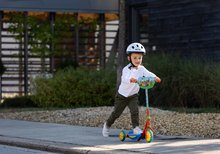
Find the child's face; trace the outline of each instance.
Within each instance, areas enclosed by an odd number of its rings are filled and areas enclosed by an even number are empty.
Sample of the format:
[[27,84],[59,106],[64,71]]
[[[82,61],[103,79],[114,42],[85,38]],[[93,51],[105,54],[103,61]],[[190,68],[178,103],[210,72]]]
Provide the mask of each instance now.
[[[130,55],[130,59],[133,64],[134,65],[136,66],[134,67],[138,67],[140,64],[141,66],[143,55],[142,53],[133,53]],[[129,61],[129,56],[128,59]]]

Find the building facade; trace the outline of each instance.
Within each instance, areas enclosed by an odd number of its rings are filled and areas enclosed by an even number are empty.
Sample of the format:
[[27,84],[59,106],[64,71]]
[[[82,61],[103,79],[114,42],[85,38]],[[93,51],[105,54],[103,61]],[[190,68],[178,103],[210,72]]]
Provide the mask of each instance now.
[[116,39],[118,31],[118,0],[76,0],[72,1],[66,0],[39,0],[30,1],[22,0],[17,1],[7,0],[0,0],[0,58],[4,65],[6,70],[0,78],[0,98],[5,97],[9,97],[17,95],[26,95],[30,93],[30,82],[31,78],[40,74],[54,73],[58,69],[70,65],[75,67],[79,66],[88,67],[92,69],[98,69],[105,68],[109,60],[109,56],[114,52],[117,45]]
[[220,11],[219,9],[220,5],[220,1],[216,0],[209,1],[207,0],[185,0],[181,1],[175,0],[128,0],[128,12],[129,16],[128,21],[128,32],[130,42],[139,41],[145,45],[148,51],[154,51],[174,53],[180,53],[183,55],[201,57],[207,59],[216,60],[220,60]]

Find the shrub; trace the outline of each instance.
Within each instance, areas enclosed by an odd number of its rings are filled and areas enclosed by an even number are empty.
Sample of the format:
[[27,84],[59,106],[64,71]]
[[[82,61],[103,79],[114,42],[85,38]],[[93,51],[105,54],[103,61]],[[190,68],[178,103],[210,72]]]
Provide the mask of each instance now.
[[154,101],[154,105],[158,106],[177,107],[194,107],[198,108],[205,107],[219,107],[220,97],[220,64],[216,62],[203,61],[196,59],[188,59],[181,57],[177,55],[160,54],[152,54],[146,57],[145,62],[145,66],[157,74],[162,80],[161,84],[158,84],[155,88],[150,91],[151,97]]
[[4,99],[4,100],[0,107],[3,108],[26,108],[33,107],[37,107],[37,105],[32,101],[31,96],[15,96],[17,97],[9,98]]
[[[175,55],[163,54],[152,54],[145,56],[143,63],[145,67],[156,74],[162,79],[161,83],[156,85],[153,89],[149,90],[150,106],[165,107],[178,107],[201,108],[214,107],[219,108],[220,96],[220,64],[216,62],[203,61],[195,59],[188,59]],[[116,70],[109,71],[105,70],[97,71],[79,68],[78,69],[70,68],[65,68],[65,69],[58,71],[52,79],[37,78],[35,81],[35,91],[36,91],[34,99],[38,106],[43,107],[73,107],[98,106],[113,105],[116,88]],[[144,96],[140,98],[141,104],[145,104]],[[141,96],[145,93],[142,90]]]
[[116,84],[116,71],[103,71],[105,70],[98,71],[83,69],[66,68],[66,69],[58,71],[52,79],[47,79],[39,78],[35,80],[36,84],[35,91],[36,91],[35,95],[34,100],[39,106],[44,107],[74,107],[95,106],[112,105],[114,101],[115,90]]

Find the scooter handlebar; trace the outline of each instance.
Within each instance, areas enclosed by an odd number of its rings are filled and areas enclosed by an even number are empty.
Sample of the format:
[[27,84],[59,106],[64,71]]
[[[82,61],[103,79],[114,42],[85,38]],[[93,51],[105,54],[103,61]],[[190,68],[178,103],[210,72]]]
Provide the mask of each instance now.
[[142,76],[144,77],[139,77],[137,82],[140,87],[140,88],[145,89],[150,89],[154,87],[155,82],[158,82],[156,80],[158,79],[155,77],[148,77]]

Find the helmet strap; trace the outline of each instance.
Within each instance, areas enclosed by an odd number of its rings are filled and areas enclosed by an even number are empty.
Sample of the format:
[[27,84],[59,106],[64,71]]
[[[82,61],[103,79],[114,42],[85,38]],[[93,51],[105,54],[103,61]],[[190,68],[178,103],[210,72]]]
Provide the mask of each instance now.
[[136,67],[133,63],[131,59],[131,54],[129,54],[129,61],[131,65],[129,68],[130,70],[133,66],[135,68]]

